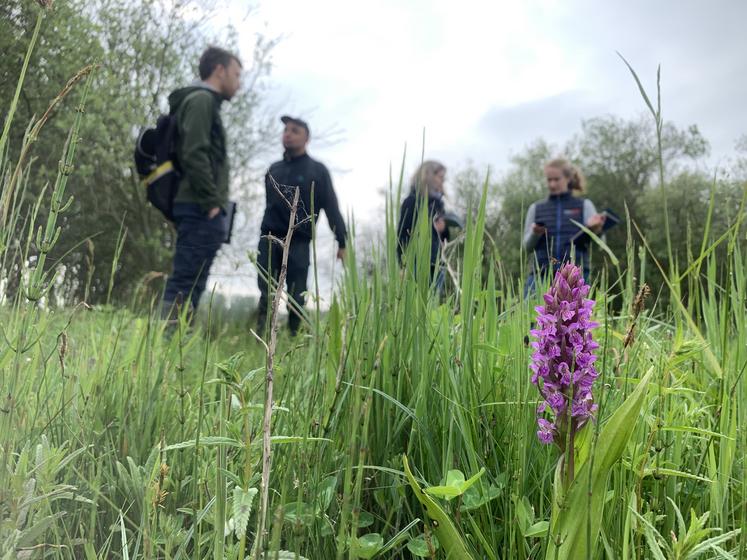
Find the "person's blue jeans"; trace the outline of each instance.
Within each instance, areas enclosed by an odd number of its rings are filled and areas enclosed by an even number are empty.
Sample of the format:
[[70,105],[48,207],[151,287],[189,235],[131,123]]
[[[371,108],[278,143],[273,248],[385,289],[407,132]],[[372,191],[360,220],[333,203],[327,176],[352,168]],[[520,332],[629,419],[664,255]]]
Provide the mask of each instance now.
[[172,274],[168,278],[163,298],[162,309],[164,313],[171,314],[175,306],[181,306],[189,296],[192,309],[196,309],[201,296],[205,289],[211,265],[225,237],[227,225],[226,215],[223,210],[211,220],[198,204],[184,203],[176,203],[173,212],[177,235]]
[[536,290],[536,281],[534,273],[530,272],[526,279],[523,291],[523,298],[526,299],[533,295]]
[[[268,281],[269,276],[278,281],[282,261],[283,247],[278,243],[273,243],[263,233],[259,242],[257,263],[260,268],[258,276],[258,285],[260,293],[257,322],[258,333],[263,334],[266,328],[267,314],[270,303],[270,289]],[[293,238],[289,250],[286,274],[287,293],[302,310],[305,304],[305,293],[307,289],[307,281],[310,262],[310,241],[302,238]],[[289,306],[289,315],[288,322],[291,333],[295,335],[299,330],[302,318],[294,308]]]

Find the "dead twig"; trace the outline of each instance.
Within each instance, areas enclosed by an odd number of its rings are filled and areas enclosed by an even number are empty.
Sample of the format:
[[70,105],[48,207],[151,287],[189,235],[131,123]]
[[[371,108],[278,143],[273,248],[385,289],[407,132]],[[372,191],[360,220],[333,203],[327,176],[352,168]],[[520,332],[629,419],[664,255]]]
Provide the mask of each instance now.
[[270,324],[269,342],[267,346],[266,389],[263,426],[263,465],[260,492],[260,504],[258,526],[254,548],[254,559],[260,560],[262,553],[269,493],[269,480],[271,469],[271,423],[273,400],[274,361],[276,350],[278,326],[278,315],[279,305],[286,279],[289,251],[296,218],[300,193],[300,189],[296,187],[292,204],[288,229],[286,237],[282,240],[283,250],[282,261],[278,281],[277,290],[273,297]]

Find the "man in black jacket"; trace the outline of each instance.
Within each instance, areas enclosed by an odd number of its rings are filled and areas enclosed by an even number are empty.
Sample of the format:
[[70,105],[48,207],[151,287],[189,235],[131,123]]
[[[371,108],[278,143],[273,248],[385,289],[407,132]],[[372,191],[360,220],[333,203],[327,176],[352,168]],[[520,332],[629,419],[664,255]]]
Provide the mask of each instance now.
[[289,250],[286,284],[288,293],[294,302],[289,310],[289,327],[292,334],[297,332],[302,318],[293,307],[304,308],[310,257],[310,243],[312,236],[312,211],[314,222],[318,219],[320,211],[324,210],[338,244],[337,258],[343,260],[346,240],[346,228],[341,215],[329,172],[323,164],[311,158],[305,150],[311,135],[307,123],[301,119],[285,116],[280,119],[285,126],[282,138],[284,153],[283,159],[271,165],[265,177],[266,207],[262,221],[258,254],[260,299],[258,309],[258,333],[264,332],[269,304],[268,278],[278,279],[282,258],[282,245],[272,241],[273,237],[281,240],[285,238],[289,227],[291,205],[296,187],[300,189],[296,223]]

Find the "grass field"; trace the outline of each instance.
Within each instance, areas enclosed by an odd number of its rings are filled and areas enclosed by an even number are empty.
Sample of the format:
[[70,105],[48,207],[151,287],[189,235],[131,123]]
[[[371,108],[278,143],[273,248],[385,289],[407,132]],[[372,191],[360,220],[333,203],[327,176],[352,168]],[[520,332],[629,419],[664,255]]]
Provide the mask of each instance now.
[[[439,306],[424,282],[405,276],[392,264],[365,277],[356,275],[353,254],[338,299],[324,316],[313,315],[308,335],[278,341],[272,432],[274,439],[268,522],[270,549],[295,551],[307,558],[430,556],[438,547],[432,524],[403,477],[403,454],[407,456],[422,485],[459,486],[457,469],[467,478],[485,469],[476,484],[450,500],[439,500],[474,558],[536,558],[547,545],[554,469],[559,453],[538,443],[535,433],[536,388],[530,383],[525,338],[535,313],[514,294],[520,287],[474,265],[481,252],[479,221],[466,239],[460,295]],[[20,550],[39,557],[205,558],[219,550],[229,559],[249,553],[257,524],[256,507],[243,509],[260,486],[265,350],[246,332],[224,332],[218,324],[166,337],[159,321],[123,310],[77,308],[50,313],[23,302],[4,310],[2,449],[2,552],[10,558]],[[728,537],[702,549],[704,558],[738,557],[744,514],[744,373],[747,362],[744,264],[736,251],[729,284],[721,285],[707,274],[715,265],[704,259],[702,291],[688,306],[658,310],[654,297],[637,321],[634,341],[625,346],[635,286],[632,271],[625,285],[595,292],[600,381],[595,389],[602,425],[647,371],[654,372],[648,395],[627,444],[607,483],[601,538],[591,558],[694,558],[699,545],[723,533]]]

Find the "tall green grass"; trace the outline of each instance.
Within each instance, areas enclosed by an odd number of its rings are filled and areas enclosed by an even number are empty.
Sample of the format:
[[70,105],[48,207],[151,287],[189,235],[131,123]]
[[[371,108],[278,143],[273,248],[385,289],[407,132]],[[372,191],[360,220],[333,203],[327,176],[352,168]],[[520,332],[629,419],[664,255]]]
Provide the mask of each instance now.
[[[309,558],[365,556],[388,544],[381,557],[409,557],[410,551],[435,549],[434,530],[403,478],[402,455],[407,454],[422,486],[445,484],[448,471],[459,470],[468,478],[484,468],[486,473],[465,493],[442,504],[475,558],[535,558],[548,543],[540,522],[548,520],[555,453],[536,442],[534,416],[537,397],[528,379],[525,337],[532,319],[531,302],[523,303],[510,286],[496,282],[496,272],[464,262],[461,294],[442,305],[412,268],[402,273],[395,264],[374,271],[371,276],[347,274],[332,308],[306,337],[282,340],[277,363],[277,396],[273,428],[276,439],[269,530],[271,548],[296,551]],[[128,557],[208,557],[215,541],[216,510],[237,522],[233,502],[258,485],[264,351],[246,335],[183,333],[166,340],[158,321],[121,311],[90,310],[44,313],[30,303],[4,310],[9,339],[32,313],[35,343],[22,353],[4,347],[0,363],[20,372],[11,386],[15,412],[4,415],[4,518],[12,520],[22,536],[19,546],[64,545],[47,551],[58,557],[122,557],[126,541]],[[600,548],[610,558],[649,558],[657,536],[679,531],[675,512],[709,514],[707,528],[728,532],[744,523],[741,398],[744,394],[744,277],[741,253],[735,248],[733,274],[725,285],[710,276],[703,279],[701,303],[689,322],[649,308],[639,319],[634,344],[622,349],[631,318],[604,312],[614,298],[624,298],[623,309],[629,309],[634,292],[606,293],[598,288],[601,357],[607,384],[597,389],[605,415],[612,412],[644,371],[653,368],[656,382],[623,459],[610,480]],[[479,249],[480,214],[466,237],[465,262]],[[254,537],[230,534],[225,539],[226,558],[235,557],[242,537],[249,545]],[[740,544],[733,533],[720,547],[726,551]],[[352,253],[346,267],[356,266]]]
[[[310,310],[307,333],[295,339],[281,337],[275,361],[275,401],[266,558],[442,558],[462,547],[472,558],[525,559],[541,557],[555,536],[548,533],[556,452],[539,444],[535,435],[536,390],[529,382],[527,337],[538,298],[521,300],[522,278],[506,278],[492,259],[483,267],[485,198],[469,220],[458,260],[458,285],[443,303],[432,288],[426,266],[431,244],[428,223],[420,223],[402,269],[396,259],[396,228],[403,173],[392,184],[387,202],[385,238],[374,254],[378,266],[363,273],[352,243],[336,297],[327,311]],[[120,309],[75,307],[51,311],[44,304],[44,291],[55,271],[42,257],[55,239],[77,135],[77,121],[61,154],[60,175],[47,194],[55,209],[37,237],[36,210],[10,195],[9,218],[26,221],[27,239],[11,239],[4,225],[2,262],[22,263],[20,290],[1,309],[0,558],[196,558],[248,556],[255,541],[255,493],[260,483],[265,349],[246,332],[215,326],[179,329],[169,338],[157,318]],[[599,543],[592,558],[740,558],[747,549],[744,451],[747,354],[747,282],[740,242],[745,230],[739,222],[724,238],[699,240],[687,269],[666,271],[670,294],[651,298],[633,326],[633,302],[645,274],[646,238],[631,227],[626,277],[610,286],[602,274],[594,280],[602,381],[596,389],[602,426],[648,370],[654,379],[621,461],[614,468],[607,486]],[[453,534],[445,532],[437,510],[425,510],[405,475],[402,456],[406,454],[415,479],[453,524]],[[714,243],[727,245],[728,274],[718,277]],[[3,188],[15,169],[4,151]],[[685,305],[675,297],[686,282],[691,297]],[[88,90],[75,86],[81,106]]]

